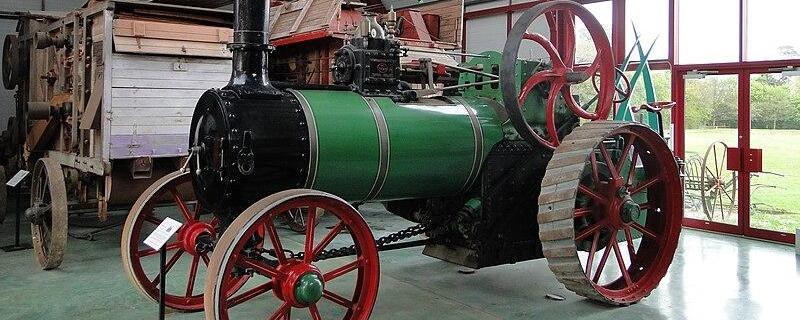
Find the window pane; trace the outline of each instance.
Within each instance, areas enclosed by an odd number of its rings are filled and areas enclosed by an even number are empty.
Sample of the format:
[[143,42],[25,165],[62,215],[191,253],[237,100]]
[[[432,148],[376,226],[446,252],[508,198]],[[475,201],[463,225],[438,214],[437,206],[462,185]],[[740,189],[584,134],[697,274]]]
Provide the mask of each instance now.
[[750,190],[751,194],[750,209],[750,224],[754,228],[790,233],[800,228],[800,209],[797,204],[800,197],[800,159],[800,124],[800,77],[784,77],[779,74],[760,74],[751,76],[751,124],[750,143],[752,148],[762,149],[762,172],[751,172]]
[[747,42],[746,59],[750,61],[794,59],[800,58],[800,37],[796,33],[800,26],[800,21],[797,17],[797,13],[800,12],[800,2],[796,0],[761,0],[759,1],[748,1],[747,12]]
[[[596,50],[595,45],[587,28],[580,19],[576,19],[575,27],[576,39],[576,64],[587,64],[593,62],[596,55]],[[584,5],[595,17],[602,25],[611,44],[612,7],[611,1],[603,1]]]
[[497,51],[501,53],[506,41],[507,27],[507,17],[504,15],[498,15],[466,20],[466,27],[467,32],[466,41],[466,48],[468,52],[479,53],[486,51]]
[[679,53],[678,60],[680,64],[735,62],[739,61],[739,0],[705,0],[701,1],[693,0],[679,0],[678,24],[679,32]]
[[[667,59],[669,47],[669,0],[626,0],[626,55],[635,42],[634,25],[640,36],[640,41],[645,53],[655,41],[655,44],[647,60]],[[639,61],[640,59],[638,54],[635,50],[632,56],[632,61]]]
[[737,207],[737,172],[726,170],[726,151],[728,147],[738,147],[738,79],[736,75],[712,75],[702,79],[685,79],[685,159],[686,163],[685,206],[685,217],[734,225],[738,224]]
[[[655,102],[662,102],[671,101],[671,71],[667,70],[653,70],[651,74],[655,98]],[[629,106],[639,106],[648,102],[646,95],[643,78],[640,76],[635,85],[630,97]],[[671,115],[671,110],[667,109],[662,111],[664,133],[671,148],[673,147]],[[634,72],[625,72],[628,79],[632,79]],[[648,113],[643,111],[636,116],[640,119]]]

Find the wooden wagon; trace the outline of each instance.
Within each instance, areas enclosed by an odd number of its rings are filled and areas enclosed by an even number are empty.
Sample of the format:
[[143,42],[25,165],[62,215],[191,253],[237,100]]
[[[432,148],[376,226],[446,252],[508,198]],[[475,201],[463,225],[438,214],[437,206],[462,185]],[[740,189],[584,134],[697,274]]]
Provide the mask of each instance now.
[[232,38],[230,23],[232,16],[228,11],[155,4],[139,1],[92,1],[72,12],[60,14],[19,13],[18,34],[6,36],[4,55],[4,85],[17,91],[16,112],[9,130],[15,133],[6,145],[8,166],[32,170],[30,207],[25,213],[32,226],[33,243],[41,268],[53,269],[61,263],[67,237],[68,213],[95,211],[102,222],[108,220],[109,207],[129,205],[152,182],[179,167],[187,154],[189,125],[195,102],[206,88],[224,86],[230,76],[230,53],[226,45]]

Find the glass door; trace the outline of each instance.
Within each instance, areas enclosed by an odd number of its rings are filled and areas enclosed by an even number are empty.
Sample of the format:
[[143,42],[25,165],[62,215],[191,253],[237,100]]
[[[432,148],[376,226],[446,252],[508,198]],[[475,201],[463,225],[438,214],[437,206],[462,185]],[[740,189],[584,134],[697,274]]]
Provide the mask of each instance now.
[[738,173],[728,169],[728,148],[738,148],[739,132],[738,121],[739,99],[738,90],[739,86],[738,75],[718,75],[699,72],[689,72],[684,77],[684,123],[685,133],[684,138],[686,171],[685,196],[685,217],[709,224],[710,223],[739,226],[737,197]]
[[749,228],[773,232],[771,239],[781,241],[790,241],[792,236],[800,226],[800,145],[800,91],[800,77],[782,73],[761,73],[750,75],[750,120],[749,151],[742,155],[742,167],[749,172]]

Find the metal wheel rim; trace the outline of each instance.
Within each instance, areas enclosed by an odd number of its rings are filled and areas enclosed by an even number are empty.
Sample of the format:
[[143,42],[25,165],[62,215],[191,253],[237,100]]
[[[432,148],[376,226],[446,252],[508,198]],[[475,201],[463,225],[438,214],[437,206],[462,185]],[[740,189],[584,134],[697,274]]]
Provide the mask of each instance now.
[[[568,136],[557,150],[549,164],[543,183],[539,214],[540,232],[544,253],[551,269],[567,288],[588,298],[616,305],[627,305],[638,301],[650,294],[667,272],[677,247],[683,213],[683,207],[680,182],[674,157],[664,141],[656,134],[645,126],[620,122],[597,121],[585,124]],[[587,168],[593,168],[609,154],[605,147],[600,147],[604,138],[619,135],[635,137],[632,149],[637,149],[637,142],[642,156],[637,158],[643,163],[647,176],[636,183],[631,183],[628,189],[634,196],[643,190],[647,190],[647,221],[643,224],[617,223],[620,213],[593,207],[598,202],[610,203],[614,201],[598,184],[587,186],[581,181],[586,175]],[[619,276],[613,275],[607,283],[601,283],[603,272],[608,271],[609,258],[613,252]],[[586,264],[578,255],[579,250],[584,252],[587,240],[591,245],[588,252],[603,253],[599,260],[587,259]],[[631,228],[643,234],[639,247],[635,248],[631,234]],[[591,199],[592,208],[586,208],[578,202],[579,194]],[[603,231],[613,227],[615,231],[606,239],[607,243],[598,243]],[[629,256],[633,256],[636,263],[626,263],[623,254],[627,248]],[[622,183],[630,178],[630,171],[621,175],[617,169]],[[620,230],[624,232],[623,246],[619,240]],[[612,158],[613,168],[624,168],[617,163]],[[609,184],[611,193],[617,190],[614,184]],[[596,223],[590,224],[586,223],[590,217]],[[591,181],[597,181],[592,173]],[[627,143],[623,150],[629,150]]]
[[[130,281],[142,294],[155,302],[159,299],[158,277],[152,278],[148,276],[142,263],[143,258],[158,260],[158,253],[151,249],[140,250],[139,246],[147,235],[142,233],[142,229],[145,223],[156,225],[162,221],[153,211],[155,206],[162,203],[163,198],[170,197],[183,216],[183,220],[179,220],[183,225],[178,231],[179,235],[187,230],[193,221],[195,225],[204,223],[215,229],[218,224],[216,217],[205,221],[200,217],[201,209],[198,203],[194,209],[190,209],[180,192],[180,187],[191,187],[191,177],[189,172],[176,171],[161,178],[148,188],[135,202],[128,216],[123,229],[121,244],[121,253],[124,269]],[[203,310],[203,292],[195,294],[197,288],[202,288],[203,276],[197,276],[203,272],[199,265],[205,264],[207,268],[209,258],[207,254],[200,254],[183,246],[180,238],[166,245],[168,249],[167,276],[169,277],[173,266],[182,260],[189,258],[191,262],[189,271],[185,280],[181,279],[185,285],[185,291],[179,292],[167,292],[165,302],[168,307],[180,311],[191,312]],[[173,284],[178,278],[172,277],[166,281]],[[242,278],[241,285],[247,280]]]
[[[357,249],[357,263],[344,273],[356,272],[357,279],[351,300],[325,290],[324,299],[343,301],[351,303],[343,319],[368,320],[377,297],[379,274],[379,264],[377,248],[370,229],[358,211],[345,201],[335,196],[319,191],[303,189],[295,189],[277,193],[267,197],[254,204],[237,217],[230,227],[222,236],[215,251],[212,256],[206,280],[206,298],[205,303],[206,319],[229,320],[228,305],[238,305],[256,296],[276,291],[271,283],[278,280],[277,287],[282,287],[279,274],[281,267],[295,262],[314,263],[314,255],[304,256],[303,261],[292,258],[278,258],[279,263],[278,267],[270,267],[263,263],[249,262],[247,266],[271,274],[270,281],[243,293],[237,293],[229,300],[220,298],[220,291],[228,284],[229,274],[241,258],[239,254],[253,236],[264,232],[264,242],[280,243],[274,224],[275,217],[289,209],[301,207],[318,208],[340,219],[340,223],[331,230],[315,245],[313,241],[309,245],[308,234],[313,232],[315,228],[309,228],[305,240],[305,252],[317,252],[326,248],[337,234],[346,229],[353,240]],[[322,319],[315,304],[298,307],[292,299],[283,300],[275,296],[282,305],[276,310],[267,312],[268,319],[286,319],[293,308],[304,308],[311,314],[312,319]],[[328,275],[353,264],[352,263],[322,275],[328,282]],[[315,215],[309,215],[310,220]]]
[[67,196],[62,168],[59,163],[51,159],[45,158],[38,160],[34,168],[31,189],[31,207],[43,204],[51,206],[41,225],[31,224],[32,242],[40,267],[45,270],[53,269],[59,266],[63,260],[64,253],[66,246],[68,231],[68,219]]

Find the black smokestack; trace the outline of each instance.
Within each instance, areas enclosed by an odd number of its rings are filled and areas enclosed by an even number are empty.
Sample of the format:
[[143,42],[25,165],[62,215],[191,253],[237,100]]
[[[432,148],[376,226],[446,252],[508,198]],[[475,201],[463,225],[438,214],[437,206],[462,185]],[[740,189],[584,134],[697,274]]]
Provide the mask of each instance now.
[[229,86],[248,87],[255,89],[259,87],[273,89],[269,82],[268,71],[269,29],[269,0],[237,0],[234,4],[235,17],[234,26],[234,41],[229,45],[233,53],[233,71]]

